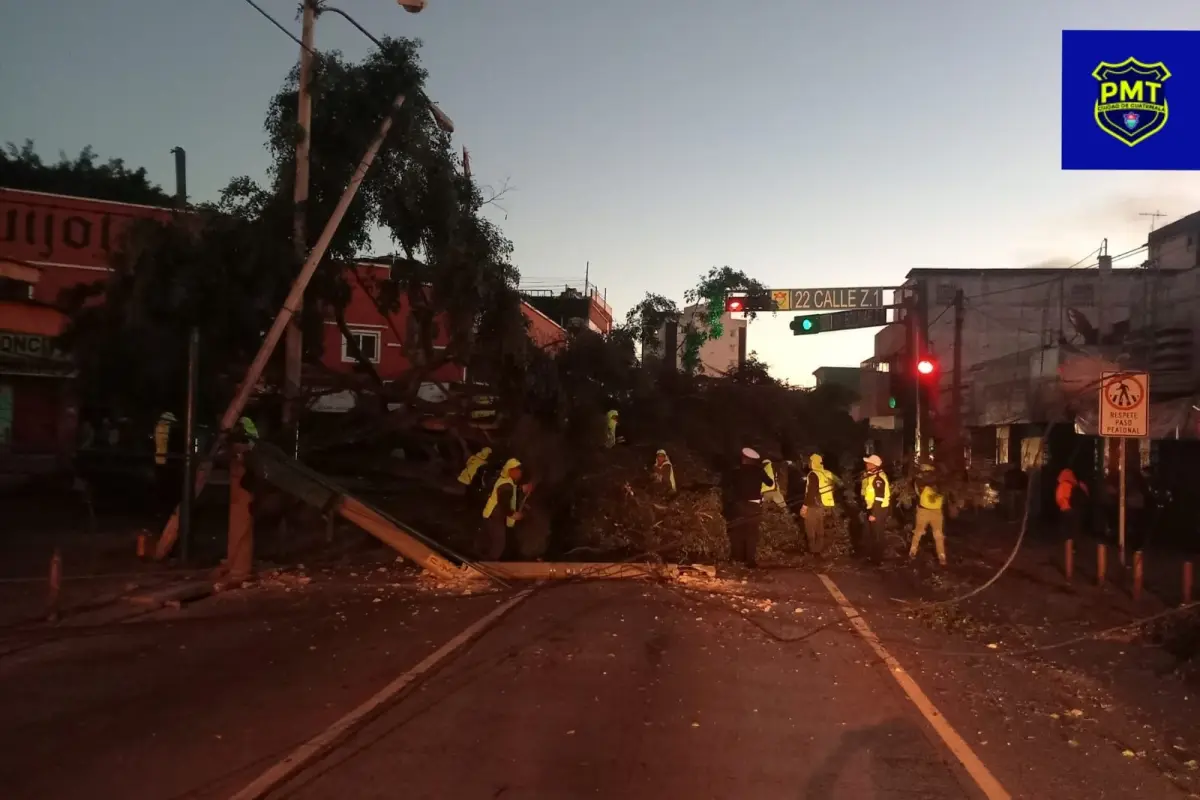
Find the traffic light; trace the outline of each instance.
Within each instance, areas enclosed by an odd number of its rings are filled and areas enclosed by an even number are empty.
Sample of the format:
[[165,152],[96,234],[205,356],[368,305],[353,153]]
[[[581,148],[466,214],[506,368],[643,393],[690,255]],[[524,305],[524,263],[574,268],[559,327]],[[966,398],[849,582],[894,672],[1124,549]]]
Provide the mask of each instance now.
[[790,323],[790,327],[794,335],[801,335],[819,333],[821,330],[819,315],[795,316]]
[[744,297],[738,296],[727,296],[725,302],[725,311],[731,313],[740,313],[746,311],[746,301]]
[[919,374],[926,377],[931,376],[936,372],[937,365],[935,361],[930,358],[926,357],[919,360],[916,365],[916,369]]

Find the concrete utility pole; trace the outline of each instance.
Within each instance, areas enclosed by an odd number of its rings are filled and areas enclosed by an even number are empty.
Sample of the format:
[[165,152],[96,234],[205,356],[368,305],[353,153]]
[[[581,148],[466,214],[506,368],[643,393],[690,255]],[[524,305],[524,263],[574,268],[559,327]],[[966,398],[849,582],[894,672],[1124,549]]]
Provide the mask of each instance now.
[[[210,447],[207,456],[198,465],[195,477],[195,494],[199,494],[206,482],[214,459],[226,442],[229,432],[233,430],[262,375],[268,361],[281,339],[288,324],[302,308],[303,295],[330,243],[393,124],[394,118],[406,100],[405,94],[396,96],[377,133],[364,155],[320,236],[304,263],[281,308],[223,416],[219,424],[217,437]],[[179,522],[178,506],[164,528],[156,549],[156,559],[161,560],[168,556],[178,538]]]
[[[312,103],[311,89],[314,31],[318,0],[303,0],[303,10],[298,93],[298,105],[296,157],[296,168],[293,199],[293,242],[297,263],[303,263],[308,250],[306,238],[306,222],[309,180]],[[286,329],[285,354],[284,402],[282,419],[287,447],[294,457],[298,455],[299,447],[298,419],[299,415],[298,400],[300,392],[303,344],[299,319],[293,318]]]
[[[330,11],[343,17],[382,49],[382,43],[348,14],[340,9],[323,3],[319,0],[302,0],[303,5],[297,123],[296,166],[293,201],[293,237],[297,263],[303,263],[308,252],[306,221],[310,181],[311,132],[313,101],[311,86],[314,57],[314,32],[316,20],[320,13]],[[286,330],[283,422],[285,447],[296,458],[299,454],[299,398],[301,390],[303,344],[300,320],[294,317]],[[426,100],[434,119],[442,129],[453,133],[453,123],[437,106]],[[426,6],[427,0],[397,0],[397,4],[409,13],[420,13]]]

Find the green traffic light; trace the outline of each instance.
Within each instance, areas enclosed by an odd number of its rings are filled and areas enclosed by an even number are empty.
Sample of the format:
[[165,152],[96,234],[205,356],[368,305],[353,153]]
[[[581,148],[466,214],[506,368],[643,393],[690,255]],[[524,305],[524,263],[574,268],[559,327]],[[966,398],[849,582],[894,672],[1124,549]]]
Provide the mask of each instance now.
[[811,331],[815,322],[810,318],[804,318],[801,323],[803,331]]
[[888,405],[889,409],[895,409],[897,406],[897,401],[895,397],[889,397],[888,401]]

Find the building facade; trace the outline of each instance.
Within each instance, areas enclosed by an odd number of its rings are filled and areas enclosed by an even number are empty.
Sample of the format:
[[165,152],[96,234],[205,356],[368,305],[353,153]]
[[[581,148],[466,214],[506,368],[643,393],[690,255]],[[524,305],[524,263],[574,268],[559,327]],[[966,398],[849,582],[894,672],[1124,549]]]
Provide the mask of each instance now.
[[[70,391],[70,359],[54,350],[50,342],[62,332],[67,321],[57,306],[62,290],[106,279],[129,225],[138,219],[170,220],[173,209],[0,188],[0,456],[65,456],[71,451],[78,411]],[[350,337],[384,381],[396,380],[410,370],[417,355],[407,348],[413,322],[405,296],[401,296],[398,311],[383,314],[375,300],[380,284],[390,279],[390,260],[382,259],[357,263],[347,280],[352,292],[343,317]],[[346,375],[355,371],[357,361],[331,310],[325,319],[321,364],[329,373]],[[555,348],[566,340],[563,328],[527,302],[522,305],[531,336],[540,347]],[[465,379],[464,368],[447,364],[429,375],[431,382],[457,382]],[[318,410],[344,410],[349,406],[328,395],[320,400]],[[447,344],[446,326],[436,319],[435,352]],[[607,310],[607,325],[611,328],[611,310]]]
[[[748,356],[748,322],[742,314],[734,315],[725,311],[720,320],[723,330],[721,338],[707,340],[700,346],[697,374],[714,377],[723,375],[744,365]],[[706,306],[694,305],[684,309],[676,323],[664,323],[651,342],[643,343],[643,358],[660,363],[670,363],[675,369],[679,368],[683,345],[687,331],[691,326],[703,327],[707,318]]]

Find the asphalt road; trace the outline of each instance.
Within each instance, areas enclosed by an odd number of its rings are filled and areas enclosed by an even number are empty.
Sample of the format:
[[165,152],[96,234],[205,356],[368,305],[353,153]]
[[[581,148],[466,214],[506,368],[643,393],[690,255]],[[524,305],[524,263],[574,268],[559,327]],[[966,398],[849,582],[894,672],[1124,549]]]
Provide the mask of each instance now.
[[649,585],[579,584],[540,593],[516,608],[500,626],[416,693],[371,723],[329,757],[272,796],[280,798],[579,798],[954,798],[971,797],[942,749],[881,667],[870,662],[859,642],[830,635],[782,648],[731,610],[695,604],[674,591]]
[[[274,789],[271,798],[503,798],[746,798],[980,798],[977,774],[965,768],[876,652],[846,623],[843,611],[815,573],[773,570],[734,587],[734,596],[640,582],[576,583],[536,592],[439,668]],[[235,593],[139,622],[105,626],[0,657],[0,795],[6,798],[194,800],[229,798],[504,602],[507,596],[440,597],[407,589],[312,587],[290,592]],[[1046,671],[988,655],[973,660],[938,656],[937,648],[961,650],[965,644],[933,634],[899,610],[876,572],[843,569],[832,576],[936,708],[931,710],[1013,797],[1186,798],[1129,739],[1117,743],[1097,718],[1121,712],[1102,692],[1090,703],[1058,694]]]

